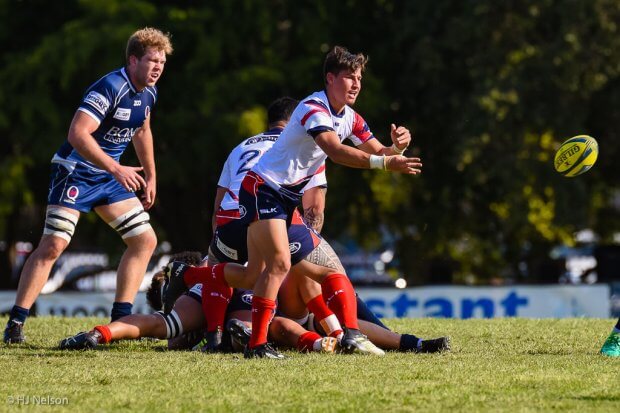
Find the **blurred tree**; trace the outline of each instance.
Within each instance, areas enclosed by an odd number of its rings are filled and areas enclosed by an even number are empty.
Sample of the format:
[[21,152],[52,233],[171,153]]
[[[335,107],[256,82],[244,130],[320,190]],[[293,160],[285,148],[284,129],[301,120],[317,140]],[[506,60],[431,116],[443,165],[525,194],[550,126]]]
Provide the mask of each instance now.
[[[424,174],[413,178],[328,165],[329,190],[325,232],[330,239],[348,233],[370,249],[382,243],[379,226],[387,228],[398,238],[399,262],[410,282],[424,282],[439,271],[454,271],[455,280],[485,282],[493,278],[530,280],[554,243],[571,243],[573,231],[591,226],[609,241],[620,228],[619,166],[613,161],[620,145],[616,129],[620,116],[620,39],[617,26],[620,21],[620,4],[613,0],[572,1],[536,0],[495,2],[490,0],[423,0],[412,2],[393,0],[300,1],[216,0],[208,2],[147,0],[64,1],[62,5],[39,0],[0,0],[0,39],[4,45],[0,69],[0,130],[4,150],[0,156],[0,239],[38,242],[47,192],[49,160],[64,138],[72,115],[84,90],[99,77],[123,64],[125,41],[135,29],[149,25],[172,33],[175,50],[158,85],[161,95],[153,117],[158,173],[158,201],[151,215],[160,240],[169,240],[175,249],[205,249],[211,236],[210,221],[214,191],[224,159],[236,142],[264,127],[264,111],[269,102],[282,94],[300,98],[322,87],[322,62],[325,52],[336,43],[371,55],[357,107],[381,141],[388,144],[389,123],[405,124],[414,131],[414,147],[408,152],[423,157]],[[602,154],[595,169],[578,178],[566,179],[553,172],[553,153],[562,140],[585,132],[598,138]],[[93,239],[113,253],[121,252],[115,234],[89,215],[83,217],[72,247],[90,246]],[[30,219],[27,232],[14,224],[39,209],[40,221]],[[137,162],[129,150],[124,162]]]

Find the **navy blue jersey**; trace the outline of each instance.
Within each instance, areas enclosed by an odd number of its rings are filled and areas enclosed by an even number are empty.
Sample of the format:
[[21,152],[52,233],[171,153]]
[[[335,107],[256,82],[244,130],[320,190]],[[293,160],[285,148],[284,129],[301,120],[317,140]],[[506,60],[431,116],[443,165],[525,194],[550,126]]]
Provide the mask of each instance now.
[[[123,67],[104,76],[88,88],[78,109],[93,118],[100,124],[92,134],[103,151],[118,162],[120,157],[138,129],[143,125],[157,99],[157,91],[155,87],[146,87],[141,91],[137,91],[131,82]],[[92,168],[98,167],[85,159],[66,140],[54,157],[53,162],[65,161],[82,163]]]

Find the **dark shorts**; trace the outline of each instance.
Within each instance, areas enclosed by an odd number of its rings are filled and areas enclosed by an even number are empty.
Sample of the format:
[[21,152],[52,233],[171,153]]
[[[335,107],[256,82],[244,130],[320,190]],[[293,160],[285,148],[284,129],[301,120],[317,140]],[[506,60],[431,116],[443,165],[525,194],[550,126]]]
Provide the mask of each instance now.
[[282,219],[289,223],[293,213],[301,202],[301,196],[296,196],[291,194],[287,195],[283,192],[280,192],[266,184],[262,177],[251,171],[246,174],[239,191],[239,202],[240,206],[241,220],[248,225],[257,220],[274,219]]
[[128,191],[117,182],[112,175],[106,172],[96,172],[85,166],[78,164],[72,169],[60,163],[52,163],[47,205],[58,205],[87,213],[97,206],[106,205],[136,197],[134,193]]
[[[232,262],[242,264],[246,263],[248,258],[247,243],[247,224],[241,219],[231,219],[228,222],[217,227],[210,246],[210,250],[220,262]],[[288,230],[289,245],[291,256],[291,264],[294,265],[300,262],[318,246],[321,240],[321,236],[315,231],[305,224],[299,212],[295,209],[292,213]]]

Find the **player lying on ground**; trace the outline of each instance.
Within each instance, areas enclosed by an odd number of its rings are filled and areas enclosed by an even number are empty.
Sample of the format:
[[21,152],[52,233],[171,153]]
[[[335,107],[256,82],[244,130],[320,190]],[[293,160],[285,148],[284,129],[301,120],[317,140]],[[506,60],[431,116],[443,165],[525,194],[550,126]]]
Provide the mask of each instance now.
[[[136,314],[124,317],[107,325],[97,326],[89,332],[82,332],[61,341],[60,348],[71,350],[94,348],[99,344],[105,344],[115,340],[149,337],[173,339],[182,336],[184,332],[201,331],[204,322],[201,290],[196,286],[178,299],[172,312],[166,315],[162,311],[149,315]],[[323,327],[327,324],[318,322],[318,317],[308,312],[299,298],[317,293],[307,292],[303,284],[307,279],[301,276],[298,280],[286,279],[281,292],[281,301],[289,305],[282,305],[280,309],[298,317],[297,321],[283,315],[274,317],[270,327],[270,339],[280,346],[294,348],[303,351],[319,351],[332,352],[338,349],[337,338],[327,336]],[[427,353],[449,350],[449,340],[445,337],[429,340],[423,340],[409,334],[399,334],[367,321],[359,320],[360,329],[383,349]],[[228,321],[226,331],[229,336],[223,335],[221,351],[232,351],[231,341],[246,344],[249,339],[251,324],[251,305],[252,295],[250,291],[235,290],[226,317]],[[161,284],[164,278],[161,272],[156,274],[147,294],[150,304],[155,308],[161,308]],[[200,341],[201,334],[193,334],[193,339],[185,337],[182,342],[170,340],[169,348],[175,349],[192,347]],[[180,253],[171,258],[195,265],[200,263],[200,253]],[[318,288],[318,284],[314,283],[314,288]]]

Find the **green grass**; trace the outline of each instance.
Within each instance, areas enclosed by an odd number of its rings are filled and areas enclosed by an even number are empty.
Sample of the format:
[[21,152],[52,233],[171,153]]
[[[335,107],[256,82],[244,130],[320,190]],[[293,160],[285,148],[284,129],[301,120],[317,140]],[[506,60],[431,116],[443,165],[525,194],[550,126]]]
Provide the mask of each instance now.
[[[194,352],[165,352],[163,341],[123,341],[94,351],[64,352],[53,349],[60,339],[91,327],[106,320],[40,317],[28,320],[26,327],[27,345],[8,347],[0,344],[0,411],[77,411],[234,411],[238,412],[307,411],[433,411],[546,411],[550,410],[612,412],[620,412],[620,359],[604,358],[597,353],[615,321],[595,319],[531,320],[523,319],[463,320],[428,319],[389,319],[388,325],[398,331],[412,332],[424,337],[450,334],[454,348],[451,353],[436,355],[389,353],[384,357],[287,353],[287,361],[245,360],[239,355],[207,355]],[[14,406],[7,402],[8,396],[67,398],[66,406]]]

